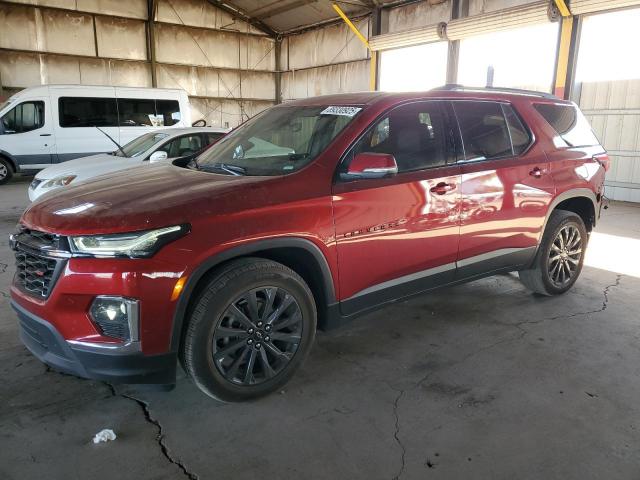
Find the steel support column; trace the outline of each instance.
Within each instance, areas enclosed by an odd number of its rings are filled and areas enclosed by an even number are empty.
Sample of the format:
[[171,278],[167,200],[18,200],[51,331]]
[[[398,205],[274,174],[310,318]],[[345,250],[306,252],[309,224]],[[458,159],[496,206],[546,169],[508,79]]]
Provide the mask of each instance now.
[[581,22],[580,17],[573,17],[564,0],[554,0],[559,12],[562,16],[561,26],[557,50],[555,71],[553,89],[554,94],[559,98],[570,99],[573,87]]
[[362,34],[337,4],[333,3],[332,5],[334,9],[342,19],[349,27],[359,40],[366,46],[370,53],[370,70],[369,87],[372,91],[376,89],[377,83],[377,67],[378,57],[376,52],[372,51],[367,39]]
[[150,62],[150,64],[152,87],[157,87],[157,77],[156,56],[155,33],[155,19],[157,7],[157,3],[156,0],[148,0],[147,4],[148,6],[148,14],[146,26],[147,36],[147,57]]
[[275,103],[278,104],[282,103],[282,89],[281,85],[282,77],[281,53],[282,45],[282,37],[277,37],[275,41],[275,48],[274,46],[275,54]]

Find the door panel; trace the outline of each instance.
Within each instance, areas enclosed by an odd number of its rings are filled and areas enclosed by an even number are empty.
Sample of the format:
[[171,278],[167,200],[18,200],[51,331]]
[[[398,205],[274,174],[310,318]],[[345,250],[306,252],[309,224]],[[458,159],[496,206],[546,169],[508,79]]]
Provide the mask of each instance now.
[[[3,148],[15,159],[22,170],[43,168],[52,162],[55,145],[55,138],[53,134],[50,105],[46,97],[32,98],[19,103],[3,117],[6,132],[2,137]],[[15,128],[15,133],[9,133],[8,127]],[[12,120],[16,125],[10,125]]]
[[[447,167],[442,169],[405,175],[403,179],[394,178],[392,183],[388,180],[372,181],[368,188],[358,189],[365,181],[340,186],[333,196],[340,277],[340,297],[346,299],[373,287],[409,275],[446,265],[450,267],[445,277],[453,277],[459,232],[458,221],[460,190],[459,167]],[[431,189],[443,182],[456,187],[443,194],[432,193]]]
[[451,160],[446,114],[439,102],[421,102],[428,105],[399,107],[374,125],[354,147],[354,152],[370,151],[394,154],[400,173],[391,177],[379,179],[365,179],[335,183],[333,195],[333,202],[339,269],[340,298],[342,313],[348,315],[386,301],[420,291],[433,280],[444,284],[454,278],[459,230],[458,220],[460,203],[460,166],[446,164]]
[[[460,237],[458,260],[458,277],[481,273],[473,263],[478,263],[484,271],[500,268],[528,262],[535,250],[549,205],[554,196],[555,188],[550,172],[548,160],[542,147],[535,143],[521,156],[504,155],[501,137],[507,135],[506,141],[510,150],[512,140],[516,153],[526,150],[526,144],[516,145],[515,138],[522,138],[523,126],[507,128],[506,123],[501,125],[493,114],[486,113],[492,117],[484,122],[485,136],[468,127],[478,119],[467,121],[467,134],[465,138],[465,123],[461,120],[461,126],[466,155],[469,160],[461,163],[461,192]],[[493,151],[483,152],[483,148],[499,150],[500,158],[483,160],[482,154],[491,155]],[[454,103],[459,120],[461,115],[460,103]],[[474,141],[473,134],[481,140]],[[492,147],[483,147],[483,142]],[[509,129],[513,134],[510,141]],[[516,136],[515,128],[520,130]]]

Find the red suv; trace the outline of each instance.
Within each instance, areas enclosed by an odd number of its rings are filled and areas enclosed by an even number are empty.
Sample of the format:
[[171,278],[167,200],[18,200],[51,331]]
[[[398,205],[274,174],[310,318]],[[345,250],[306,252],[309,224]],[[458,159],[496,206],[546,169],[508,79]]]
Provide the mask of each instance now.
[[518,271],[523,284],[535,292],[551,296],[569,290],[579,276],[588,240],[601,209],[608,158],[577,106],[549,95],[531,92],[448,87],[424,93],[394,94],[375,92],[319,97],[278,105],[251,119],[187,165],[148,166],[104,176],[44,197],[27,209],[11,242],[18,265],[10,296],[19,318],[22,341],[40,360],[60,371],[113,382],[174,384],[178,357],[189,376],[206,394],[228,401],[252,398],[277,390],[293,375],[311,349],[317,327],[330,328],[377,307],[437,288],[503,272]]

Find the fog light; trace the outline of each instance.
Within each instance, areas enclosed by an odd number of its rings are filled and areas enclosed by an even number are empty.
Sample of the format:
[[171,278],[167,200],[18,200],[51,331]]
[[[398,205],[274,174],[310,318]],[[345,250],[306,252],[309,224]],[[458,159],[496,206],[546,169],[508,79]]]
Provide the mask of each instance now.
[[138,341],[139,301],[122,297],[106,296],[98,296],[94,300],[91,306],[89,313],[92,320],[96,325],[102,335],[119,339],[125,341]]

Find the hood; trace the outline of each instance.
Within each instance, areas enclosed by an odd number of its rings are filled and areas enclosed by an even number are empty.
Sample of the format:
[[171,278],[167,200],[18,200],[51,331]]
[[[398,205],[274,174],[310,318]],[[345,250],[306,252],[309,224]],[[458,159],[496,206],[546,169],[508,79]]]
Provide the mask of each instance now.
[[74,182],[117,170],[139,166],[142,159],[132,158],[128,158],[111,155],[104,153],[67,161],[47,167],[36,175],[37,179],[47,180],[61,176],[68,175],[76,175],[77,179]]
[[171,164],[152,164],[104,175],[67,188],[54,191],[35,202],[24,212],[21,222],[30,229],[68,235],[80,234],[116,233],[157,228],[191,222],[196,217],[223,213],[266,203],[268,197],[264,185],[270,177],[233,176],[197,171],[178,167]]

